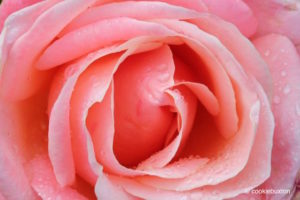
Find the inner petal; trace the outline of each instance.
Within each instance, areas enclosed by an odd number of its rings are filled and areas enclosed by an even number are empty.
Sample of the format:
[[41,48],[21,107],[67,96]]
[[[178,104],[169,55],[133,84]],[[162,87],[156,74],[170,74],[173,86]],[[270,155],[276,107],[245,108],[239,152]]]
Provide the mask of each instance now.
[[168,98],[164,92],[165,89],[173,85],[174,65],[172,57],[172,53],[168,45],[161,48],[148,52],[135,55],[130,57],[121,65],[114,78],[115,88],[115,127],[114,150],[116,156],[120,163],[126,166],[132,166],[137,165],[140,161],[144,160],[156,152],[163,148],[166,135],[175,115],[164,106]]

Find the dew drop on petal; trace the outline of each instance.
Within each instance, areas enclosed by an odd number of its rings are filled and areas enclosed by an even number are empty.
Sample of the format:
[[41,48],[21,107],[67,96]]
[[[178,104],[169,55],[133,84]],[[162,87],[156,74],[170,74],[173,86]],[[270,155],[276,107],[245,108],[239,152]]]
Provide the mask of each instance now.
[[269,56],[270,54],[270,50],[266,50],[264,54],[265,56]]
[[290,89],[291,90],[289,85],[286,85],[283,90],[283,93],[286,94],[290,93]]
[[286,71],[281,71],[281,76],[284,77],[287,75]]

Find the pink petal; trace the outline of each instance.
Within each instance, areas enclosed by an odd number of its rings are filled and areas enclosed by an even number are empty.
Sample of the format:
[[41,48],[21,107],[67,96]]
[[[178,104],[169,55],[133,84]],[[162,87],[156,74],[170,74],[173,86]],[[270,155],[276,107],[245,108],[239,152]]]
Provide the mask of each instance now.
[[[209,83],[212,85],[212,91],[214,91],[216,96],[219,101],[220,111],[216,118],[217,123],[220,131],[223,136],[228,138],[232,136],[236,133],[237,129],[238,118],[236,112],[236,107],[234,93],[231,83],[225,69],[226,65],[219,61],[214,57],[212,53],[207,50],[206,46],[209,46],[210,49],[224,55],[228,55],[227,51],[221,44],[217,43],[214,37],[202,31],[195,26],[188,23],[172,20],[158,20],[172,30],[177,31],[183,38],[187,38],[186,42],[190,48],[195,51],[190,55],[196,54],[196,58],[203,60],[199,62],[197,68],[204,68],[203,62],[206,68],[204,72],[208,73],[211,79]],[[196,38],[195,41],[189,41],[189,38]],[[222,54],[223,50],[227,53]],[[187,53],[183,53],[184,56]],[[202,72],[201,69],[198,71]],[[231,55],[229,53],[229,58]],[[235,65],[237,63],[232,63]],[[201,42],[202,44],[198,44]]]
[[245,35],[246,37],[250,37],[252,35],[256,32],[257,24],[256,18],[253,16],[253,12],[252,11],[248,6],[248,5],[243,2],[243,0],[222,0],[224,1],[216,0],[203,0],[208,8],[209,12],[218,16],[227,21],[232,23],[237,26],[237,27],[241,33]]
[[175,89],[166,91],[170,96],[174,102],[172,106],[175,108],[178,116],[178,128],[179,133],[176,137],[170,144],[141,163],[139,164],[138,169],[143,169],[159,168],[163,167],[169,163],[182,149],[185,144],[185,142],[192,127],[196,112],[195,113],[197,106],[197,102],[195,97],[187,88],[181,87]]
[[69,77],[63,86],[54,84],[52,90],[57,90],[56,86],[57,87],[61,88],[59,95],[56,100],[51,111],[49,123],[49,154],[54,170],[57,179],[60,184],[63,185],[71,184],[74,180],[75,176],[75,172],[73,160],[73,155],[71,147],[70,132],[69,121],[70,115],[69,111],[70,107],[70,101],[73,89],[80,74],[96,59],[112,52],[113,47],[109,47],[100,50],[82,59],[67,67],[65,76]]
[[298,26],[300,19],[300,5],[299,1],[295,0],[283,1],[285,0],[271,0],[267,1],[255,0],[244,0],[250,7],[253,10],[254,14],[258,21],[258,31],[256,36],[262,36],[266,34],[273,33],[277,33],[285,35],[291,39],[295,45],[300,45],[300,26]]
[[134,166],[154,153],[163,148],[165,136],[170,125],[174,117],[174,113],[163,107],[168,96],[163,91],[174,84],[173,78],[175,67],[173,62],[172,53],[168,46],[164,45],[161,47],[151,51],[134,55],[126,59],[121,65],[114,77],[115,91],[114,96],[115,102],[114,115],[115,121],[114,152],[120,163],[126,166]]
[[44,156],[39,156],[32,160],[28,165],[28,167],[31,172],[32,178],[31,182],[32,186],[41,198],[46,199],[53,199],[70,200],[75,199],[82,200],[86,200],[88,199],[77,192],[77,191],[71,188],[67,187],[60,187],[60,186],[57,182],[50,162],[47,156],[43,155]]
[[[69,33],[57,40],[53,43],[47,48],[39,59],[37,63],[36,67],[40,69],[48,69],[72,60],[93,51],[105,46],[111,45],[118,42],[122,41],[126,41],[132,38],[140,36],[145,36],[154,35],[156,36],[169,35],[171,31],[167,31],[163,26],[154,23],[148,22],[139,21],[134,19],[126,18],[119,18],[109,19],[93,23]],[[64,51],[64,54],[59,53]]]
[[[198,41],[186,38],[197,52],[201,47],[202,49],[201,42],[209,49],[202,50],[201,55],[205,55],[204,53],[208,54],[204,59],[209,58],[208,52],[212,51],[215,56],[213,59],[221,63],[227,72],[234,86],[238,113],[240,118],[238,131],[233,133],[236,135],[229,140],[223,143],[226,147],[221,147],[215,154],[217,158],[210,162],[197,173],[182,180],[175,181],[171,181],[153,178],[151,185],[155,185],[162,188],[169,189],[183,190],[196,188],[208,184],[216,184],[233,177],[243,169],[246,164],[250,154],[252,145],[255,135],[256,121],[248,119],[252,106],[254,110],[259,109],[253,105],[256,105],[257,99],[255,91],[252,87],[238,63],[226,49],[213,37],[206,34],[198,29],[183,22],[168,23],[165,21],[163,22],[169,26],[174,25],[172,28],[177,30],[181,29],[180,32],[184,32],[185,34],[197,39]],[[148,184],[151,178],[146,178],[143,182]],[[219,125],[222,127],[228,124],[224,123]],[[226,117],[230,117],[233,113],[227,114]],[[225,165],[228,170],[223,170]],[[220,172],[218,174],[214,173],[216,171]]]
[[[272,81],[270,73],[268,68],[266,64],[255,48],[251,42],[240,33],[235,27],[223,20],[212,16],[206,16],[204,15],[199,18],[191,21],[198,26],[198,27],[206,32],[211,34],[217,37],[222,43],[235,57],[245,71],[250,74],[254,76],[260,83],[263,87],[269,98],[271,98],[272,85]],[[226,34],[223,33],[226,32]],[[243,49],[243,51],[240,50]]]
[[[292,190],[295,184],[296,175],[300,168],[300,161],[299,157],[300,147],[300,126],[299,122],[300,116],[300,77],[300,59],[294,46],[290,40],[283,36],[272,34],[255,40],[254,43],[257,48],[268,64],[274,81],[273,113],[274,113],[276,125],[274,139],[274,146],[272,152],[272,168],[271,177],[264,183],[263,188],[272,189],[288,189]],[[266,199],[280,199],[284,195],[276,195],[268,195]]]
[[[2,94],[12,99],[17,100],[26,98],[36,92],[48,78],[50,72],[43,72],[36,70],[33,66],[36,58],[41,52],[55,37],[61,29],[75,17],[97,0],[77,0],[75,1],[64,1],[57,4],[49,9],[37,18],[33,26],[16,41],[11,48],[6,61],[2,67],[1,86]],[[45,27],[47,27],[47,31],[45,31]],[[31,50],[24,51],[29,48]],[[14,72],[18,71],[18,73]]]
[[140,199],[131,195],[125,191],[118,185],[111,181],[108,176],[103,173],[99,176],[97,183],[95,187],[95,191],[97,195],[98,199],[113,200],[118,200],[116,199],[125,200],[138,200]]
[[[160,0],[160,2],[164,2],[169,4],[178,6],[183,7],[190,9],[195,10],[199,12],[207,11],[207,8],[203,0],[196,0],[198,1],[192,0],[183,0],[185,1],[179,0]],[[157,1],[155,0],[147,0],[150,1]],[[136,0],[138,1],[140,0]]]
[[21,9],[36,3],[40,2],[42,0],[3,0],[0,7],[0,32],[1,32],[4,22],[8,16],[12,13],[17,11]]
[[60,33],[60,37],[74,30],[89,24],[94,23],[101,20],[114,18],[125,17],[134,18],[140,20],[147,20],[160,18],[187,19],[194,18],[199,15],[197,12],[182,7],[171,5],[161,2],[142,1],[138,2],[124,1],[126,2],[118,2],[107,4],[100,6],[91,8],[77,17]]
[[[108,88],[111,83],[113,74],[115,70],[116,65],[120,58],[120,54],[116,54],[114,55],[110,55],[93,62],[81,75],[77,81],[72,97],[70,105],[70,119],[72,134],[72,144],[74,155],[76,170],[77,173],[90,183],[94,185],[96,182],[96,178],[95,173],[92,169],[88,160],[87,142],[86,135],[90,134],[85,126],[85,122],[87,115],[88,110],[94,103],[98,101],[102,102],[105,94],[111,92],[107,92]],[[97,142],[94,151],[97,156]],[[101,119],[97,118],[97,122],[101,123]],[[109,124],[104,124],[107,125],[109,128]],[[111,108],[108,105],[107,108]],[[106,116],[108,120],[108,115],[106,115]]]
[[35,192],[33,192],[27,177],[26,171],[22,165],[35,154],[46,152],[47,144],[47,117],[44,111],[46,103],[45,94],[39,95],[22,102],[14,103],[4,100],[1,96],[0,101],[0,125],[1,129],[0,140],[0,175],[0,193],[7,199],[37,199]]
[[[9,137],[9,132],[14,131],[11,127],[7,128],[13,123],[10,114],[10,118],[4,119],[2,115],[0,123],[2,130],[1,129],[0,149],[0,192],[5,199],[37,199],[37,195],[33,192],[28,179],[26,175],[22,164],[22,160],[14,148],[15,144],[11,140]],[[2,112],[2,107],[1,110]],[[4,116],[7,117],[9,116]],[[4,130],[7,129],[9,130]]]
[[[54,0],[50,1],[44,1],[23,9],[15,14],[8,17],[5,23],[5,27],[2,33],[1,37],[1,54],[2,52],[1,59],[1,66],[2,64],[3,66],[7,59],[7,57],[12,46],[19,37],[20,37],[30,29],[36,18],[37,18],[44,12],[56,3],[57,3],[58,0],[54,1]],[[3,8],[2,6],[0,9]]]

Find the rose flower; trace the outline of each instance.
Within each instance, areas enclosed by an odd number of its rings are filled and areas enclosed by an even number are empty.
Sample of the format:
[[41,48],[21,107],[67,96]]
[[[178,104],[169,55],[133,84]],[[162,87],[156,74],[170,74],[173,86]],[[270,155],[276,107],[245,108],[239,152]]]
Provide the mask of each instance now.
[[150,0],[139,1],[101,0],[3,0],[0,10],[0,199],[15,200],[47,199],[154,200],[284,199],[298,199],[300,158],[300,8],[299,1],[267,0]]

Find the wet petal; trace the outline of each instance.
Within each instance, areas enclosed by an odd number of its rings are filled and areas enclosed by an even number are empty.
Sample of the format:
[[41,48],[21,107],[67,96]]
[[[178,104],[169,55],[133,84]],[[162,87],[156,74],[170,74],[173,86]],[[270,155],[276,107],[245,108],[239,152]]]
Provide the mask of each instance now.
[[[299,122],[300,116],[300,78],[300,59],[294,46],[290,40],[284,36],[272,34],[265,36],[254,41],[255,45],[268,64],[274,81],[274,94],[272,108],[274,114],[276,126],[274,136],[274,144],[272,152],[272,169],[271,176],[264,184],[261,188],[282,189],[288,189],[292,190],[295,186],[295,181],[297,173],[300,168],[300,161],[299,157],[300,147],[300,126]],[[270,198],[279,199],[283,197],[283,195],[275,194],[277,195],[271,195]],[[270,52],[267,54],[264,52]]]
[[60,37],[65,34],[86,25],[96,22],[100,20],[123,17],[133,18],[140,20],[147,20],[161,18],[182,19],[186,19],[195,18],[199,14],[196,12],[182,7],[171,5],[161,2],[142,1],[136,2],[126,1],[124,2],[117,2],[90,8],[90,9],[80,15],[76,18],[60,33]]
[[[26,98],[35,93],[49,77],[49,72],[43,72],[36,70],[33,66],[36,58],[41,52],[55,37],[61,29],[75,17],[97,0],[87,0],[89,1],[78,0],[74,1],[64,1],[57,4],[46,11],[37,19],[32,27],[21,37],[17,39],[17,40],[11,48],[9,56],[3,66],[1,77],[1,90],[2,94],[11,99],[18,100]],[[25,52],[24,49],[31,49]],[[47,27],[47,31],[45,33],[45,27]],[[14,72],[18,71],[18,73]]]
[[256,32],[257,24],[256,18],[254,16],[252,10],[248,7],[249,6],[242,1],[244,0],[221,0],[223,1],[217,0],[204,0],[205,3],[208,8],[209,12],[218,16],[227,21],[232,23],[237,26],[237,27],[246,37],[250,37],[252,35]]

